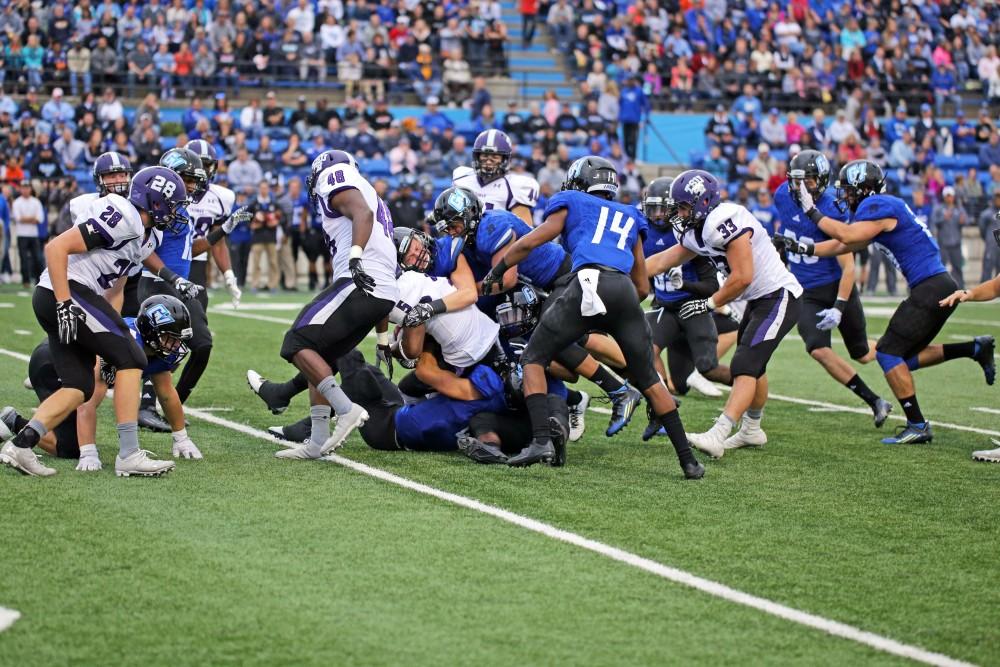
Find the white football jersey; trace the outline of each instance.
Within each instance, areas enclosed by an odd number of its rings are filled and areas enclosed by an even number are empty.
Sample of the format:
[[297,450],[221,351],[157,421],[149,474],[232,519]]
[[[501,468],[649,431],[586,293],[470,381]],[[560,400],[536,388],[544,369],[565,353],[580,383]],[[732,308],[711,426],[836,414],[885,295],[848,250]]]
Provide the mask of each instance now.
[[[130,274],[158,245],[159,235],[151,233],[148,239],[139,213],[129,201],[117,194],[110,194],[104,197],[93,197],[73,205],[79,197],[71,201],[71,210],[74,214],[74,224],[85,226],[88,233],[98,233],[110,243],[107,247],[69,256],[67,275],[69,280],[84,284],[99,294],[112,287],[119,277]],[[39,285],[51,289],[52,285],[47,268],[40,278]]]
[[475,171],[470,167],[463,166],[455,169],[453,173],[453,185],[467,189],[473,192],[481,202],[485,210],[500,209],[509,211],[519,204],[532,209],[536,206],[540,188],[538,182],[529,175],[512,173],[481,186]]
[[[473,304],[456,311],[439,314],[425,322],[426,332],[440,345],[444,361],[457,369],[468,368],[484,358],[497,341],[499,325],[488,317]],[[404,271],[398,279],[399,297],[389,316],[390,321],[395,324],[401,324],[407,314],[416,304],[440,299],[457,290],[447,278],[434,277],[415,271]]]
[[726,246],[734,239],[744,234],[750,234],[754,271],[752,281],[740,298],[750,301],[768,295],[783,287],[797,297],[801,295],[802,289],[796,278],[785,267],[769,236],[760,223],[745,207],[734,203],[725,202],[718,205],[708,216],[701,230],[688,229],[677,239],[685,248],[710,259],[722,274],[729,276],[730,268],[726,259]]
[[[361,193],[373,214],[373,228],[361,259],[364,270],[376,283],[373,293],[374,297],[397,301],[398,293],[396,282],[397,260],[396,248],[392,240],[392,219],[388,208],[372,187],[355,168],[343,162],[329,167],[318,175],[314,191],[318,197],[324,234],[331,254],[333,276],[334,280],[351,276],[349,266],[349,253],[353,242],[352,221],[338,211],[330,208],[330,196],[345,189],[353,188]],[[348,290],[354,289],[353,284]]]
[[[209,189],[197,203],[193,201],[186,207],[193,224],[194,239],[205,237],[213,226],[224,222],[232,212],[235,200],[235,193],[228,188],[213,183],[209,185]],[[192,261],[206,261],[208,257],[208,251],[192,257]]]

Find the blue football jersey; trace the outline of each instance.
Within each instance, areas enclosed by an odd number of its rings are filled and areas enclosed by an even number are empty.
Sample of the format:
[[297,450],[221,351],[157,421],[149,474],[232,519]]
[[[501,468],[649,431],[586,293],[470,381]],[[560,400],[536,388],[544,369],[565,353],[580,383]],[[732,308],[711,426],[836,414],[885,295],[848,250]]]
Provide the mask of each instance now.
[[429,275],[448,278],[457,266],[458,257],[463,253],[465,243],[464,239],[452,237],[446,235],[435,239],[435,253],[433,265],[428,272]]
[[162,240],[156,251],[157,256],[161,259],[165,266],[186,280],[189,276],[192,257],[192,246],[194,239],[194,225],[186,224],[180,233],[176,234],[168,229],[163,231]]
[[557,194],[550,199],[545,208],[543,219],[562,209],[568,210],[562,235],[563,244],[572,257],[572,270],[576,271],[585,265],[598,264],[629,274],[634,262],[633,250],[641,234],[645,235],[648,222],[634,206],[608,201],[580,191],[568,190]]
[[926,225],[919,221],[908,205],[902,199],[888,195],[872,195],[862,201],[853,217],[854,222],[892,218],[898,221],[893,231],[880,233],[873,239],[873,243],[903,274],[910,288],[930,277],[947,272],[941,260],[939,247]]
[[[774,201],[781,222],[780,231],[782,235],[808,243],[819,243],[830,238],[813,223],[790,195],[788,182],[784,182],[775,192]],[[809,289],[825,285],[840,279],[842,271],[837,259],[833,257],[810,257],[788,254],[789,269],[803,287]],[[846,215],[837,205],[834,197],[828,189],[815,204],[825,216],[842,221],[846,221]]]
[[[504,210],[494,209],[485,212],[476,231],[475,255],[478,264],[491,268],[493,255],[514,239],[519,239],[531,232],[532,228],[516,215]],[[518,275],[528,282],[542,289],[549,289],[558,275],[567,253],[560,245],[554,242],[547,242],[536,248],[518,265]]]
[[399,408],[394,417],[397,443],[408,449],[423,450],[452,450],[456,448],[456,434],[467,427],[471,418],[482,412],[502,413],[507,409],[504,393],[504,382],[497,373],[487,366],[477,365],[467,377],[483,398],[472,401],[455,400],[439,394],[427,400]]
[[[164,357],[147,355],[147,365],[142,374],[144,379],[163,372],[173,372],[183,359],[175,353]],[[135,318],[127,317],[123,320],[129,328],[132,335],[135,340],[140,347],[145,350],[145,344],[138,330]]]
[[[648,257],[668,249],[677,244],[677,240],[671,229],[659,229],[651,224],[643,242],[644,255]],[[653,277],[654,294],[657,301],[663,303],[682,301],[689,299],[693,296],[687,292],[673,288],[666,272]],[[683,279],[687,282],[697,282],[699,278],[696,268],[692,262],[686,262],[681,266]]]

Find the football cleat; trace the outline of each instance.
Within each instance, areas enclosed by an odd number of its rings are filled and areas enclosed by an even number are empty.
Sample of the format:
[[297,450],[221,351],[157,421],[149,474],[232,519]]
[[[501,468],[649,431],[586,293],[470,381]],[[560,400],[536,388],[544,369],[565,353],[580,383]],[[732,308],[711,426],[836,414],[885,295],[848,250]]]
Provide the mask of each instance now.
[[151,452],[140,449],[123,459],[117,455],[115,461],[115,474],[119,477],[139,476],[146,477],[157,477],[172,471],[175,467],[175,462],[170,460],[159,460],[150,458]]
[[667,436],[665,428],[655,417],[651,403],[647,402],[646,409],[647,418],[649,422],[642,435],[642,440],[645,442],[659,435]]
[[566,461],[566,446],[569,436],[568,424],[564,424],[562,421],[555,417],[550,417],[549,420],[550,433],[555,451],[555,456],[550,465],[556,467],[561,467],[565,465]]
[[570,428],[569,441],[574,442],[578,441],[583,435],[585,431],[585,413],[590,402],[590,398],[589,394],[583,391],[579,391],[583,399],[576,406],[569,406],[569,420]]
[[974,340],[979,349],[973,358],[979,363],[983,370],[987,385],[994,385],[996,374],[996,366],[994,357],[995,351],[995,340],[993,336],[984,335],[982,336],[977,336]]
[[703,478],[705,473],[705,468],[700,462],[695,461],[691,463],[682,463],[681,466],[683,472],[686,479],[690,479],[695,480]]
[[932,442],[932,433],[929,421],[922,424],[907,423],[905,426],[900,426],[894,436],[884,438],[881,440],[882,444],[894,445],[895,444],[923,444]]
[[884,399],[878,398],[875,404],[872,408],[874,420],[874,424],[876,428],[881,428],[889,416],[893,408],[892,404]]
[[717,429],[714,427],[708,431],[703,433],[687,433],[689,444],[715,459],[721,458],[725,452],[725,443],[726,437]]
[[25,378],[22,383],[24,388],[28,390],[33,390],[33,385],[30,379],[30,377],[25,377]]
[[709,397],[720,397],[723,392],[709,380],[704,377],[695,369],[686,380],[687,384],[703,395]]
[[642,399],[642,393],[626,384],[623,387],[608,395],[612,403],[612,415],[606,433],[606,437],[612,437],[626,427]]
[[337,416],[336,421],[336,426],[330,436],[321,447],[321,456],[335,451],[343,445],[349,435],[356,429],[364,425],[369,418],[369,414],[360,405],[352,404],[351,410],[346,414]]
[[16,447],[12,442],[6,442],[0,450],[0,464],[6,465],[27,476],[40,476],[44,477],[55,475],[57,471],[42,464],[33,450],[29,448]]
[[497,445],[483,442],[469,435],[464,435],[459,437],[458,442],[458,446],[461,451],[472,460],[478,463],[487,464],[502,464],[507,462],[508,458]]
[[972,454],[972,458],[976,461],[996,463],[1000,463],[1000,440],[991,437],[991,443],[998,446],[994,449],[974,451]]
[[246,374],[247,382],[253,392],[261,398],[266,404],[272,414],[277,415],[282,413],[288,408],[290,401],[287,397],[281,396],[276,384],[267,380],[254,370],[250,369]]
[[285,426],[273,426],[268,428],[267,431],[279,439],[300,443],[307,441],[311,435],[311,417],[306,417],[299,421]]
[[751,446],[763,446],[767,441],[766,433],[761,429],[759,423],[748,425],[747,421],[743,419],[740,429],[735,433],[724,440],[723,445],[725,449],[733,449]]
[[5,442],[13,438],[17,431],[16,424],[19,415],[14,407],[10,406],[5,406],[0,412],[0,442]]
[[550,442],[540,443],[536,440],[532,440],[520,453],[507,459],[507,465],[513,467],[526,467],[538,463],[552,463],[556,457],[556,451],[554,445]]
[[139,426],[148,430],[155,432],[169,433],[173,430],[161,415],[157,412],[155,408],[141,408],[138,413],[137,421]]

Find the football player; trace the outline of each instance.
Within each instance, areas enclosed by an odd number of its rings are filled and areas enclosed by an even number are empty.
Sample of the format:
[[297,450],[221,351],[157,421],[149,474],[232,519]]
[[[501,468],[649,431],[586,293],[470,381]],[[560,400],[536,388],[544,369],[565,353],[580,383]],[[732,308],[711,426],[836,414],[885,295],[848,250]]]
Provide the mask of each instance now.
[[491,295],[501,284],[509,268],[523,262],[535,248],[560,236],[572,258],[571,275],[549,298],[554,302],[544,313],[522,356],[525,400],[532,424],[533,440],[521,453],[507,460],[510,466],[522,466],[562,459],[552,438],[545,369],[557,353],[592,329],[608,333],[619,344],[633,379],[652,404],[656,423],[665,427],[686,478],[702,478],[705,470],[693,456],[675,403],[654,368],[651,334],[639,301],[650,290],[640,240],[647,223],[637,209],[614,201],[618,191],[618,174],[609,160],[589,155],[571,164],[562,191],[551,199],[546,207],[543,224],[515,242],[483,278],[482,293]]
[[802,212],[832,240],[817,243],[785,241],[790,251],[805,257],[824,257],[854,252],[872,243],[902,273],[908,284],[910,294],[898,306],[876,348],[876,358],[892,391],[904,410],[907,422],[895,435],[881,440],[885,444],[911,444],[932,442],[932,431],[918,404],[912,371],[958,358],[972,358],[982,367],[987,384],[992,385],[995,379],[994,342],[993,336],[979,336],[961,343],[931,344],[957,306],[954,302],[944,308],[938,305],[956,291],[957,285],[941,261],[939,248],[930,231],[899,197],[883,194],[885,177],[881,167],[869,160],[855,160],[841,167],[837,182],[838,198],[852,214],[850,224],[824,215],[806,186],[800,183],[799,195]]
[[[444,190],[436,201],[433,216],[440,231],[454,237],[464,239],[463,253],[468,260],[474,274],[479,280],[503,258],[516,241],[531,232],[531,228],[516,216],[506,211],[496,209],[483,211],[481,203],[470,191],[455,187]],[[603,354],[604,358],[617,361],[617,366],[625,366],[620,350],[610,339],[599,335],[590,336],[585,333],[579,342],[574,342],[558,352],[554,360],[571,373],[576,373],[592,381],[605,391],[612,403],[612,414],[605,434],[610,438],[626,426],[641,400],[641,393],[620,380],[591,356],[584,345]],[[557,242],[539,244],[519,265],[506,270],[499,288],[502,292],[515,286],[519,278],[542,290],[549,291],[556,285],[571,280],[572,258]],[[577,421],[580,427],[570,440],[579,439],[583,433],[582,413],[589,398],[581,392],[581,400],[571,401],[571,421]],[[495,310],[497,299],[486,294],[478,303],[487,313]]]
[[[881,427],[889,416],[893,405],[874,393],[847,362],[833,351],[831,345],[831,331],[838,328],[850,357],[863,365],[875,359],[874,343],[868,340],[864,311],[854,279],[854,256],[850,252],[834,258],[806,257],[792,253],[787,255],[790,270],[804,289],[797,328],[809,354],[834,378],[868,404],[872,411],[875,427]],[[802,211],[797,202],[800,188],[806,189],[824,215],[842,221],[846,217],[827,188],[830,174],[830,163],[823,154],[814,150],[802,150],[789,163],[788,180],[777,189],[774,199],[780,221],[780,235],[795,240],[817,243],[830,239]],[[775,242],[784,248],[784,238]]]
[[537,181],[528,174],[509,174],[510,159],[513,151],[513,145],[508,135],[501,130],[492,129],[481,132],[475,140],[473,148],[473,167],[459,166],[453,171],[453,186],[463,188],[473,193],[479,200],[485,210],[504,210],[515,214],[527,224],[532,225],[532,211],[536,205],[540,189]]
[[[350,433],[369,418],[365,409],[351,400],[337,384],[333,376],[338,359],[354,349],[374,327],[378,332],[377,361],[386,363],[391,378],[392,364],[386,318],[398,300],[396,249],[392,240],[392,223],[388,209],[369,182],[362,177],[354,157],[344,151],[329,150],[316,157],[311,166],[307,189],[314,208],[322,218],[333,266],[334,282],[304,307],[285,336],[280,355],[304,374],[310,385],[311,438],[303,445],[275,453],[278,458],[315,459],[342,445]],[[329,426],[331,407],[337,416],[336,426],[331,434]]]
[[143,261],[144,246],[155,232],[183,222],[186,187],[174,171],[160,167],[147,167],[134,175],[126,198],[114,193],[93,200],[81,216],[79,223],[45,245],[47,266],[31,301],[38,321],[48,335],[51,352],[62,387],[42,402],[32,419],[0,450],[0,462],[29,475],[50,476],[57,471],[41,464],[32,449],[44,435],[92,396],[95,386],[94,368],[98,356],[118,369],[118,387],[114,398],[120,449],[115,462],[116,476],[156,476],[172,470],[174,462],[154,460],[139,448],[137,418],[141,374],[148,361],[119,314],[103,294],[122,291],[126,274]]
[[[697,257],[668,273],[653,276],[654,301],[652,310],[645,315],[651,330],[658,373],[664,378],[669,377],[660,360],[661,351],[670,349],[670,357],[679,357],[692,360],[696,371],[706,378],[727,385],[733,384],[729,366],[720,365],[717,356],[718,334],[712,315],[708,312],[685,319],[680,318],[679,313],[684,304],[693,299],[709,297],[719,288],[716,267],[707,258]],[[674,246],[677,242],[669,224],[673,209],[670,196],[671,177],[653,179],[648,186],[642,202],[642,210],[649,223],[649,229],[643,242],[644,255],[649,256]],[[679,394],[687,393],[690,374],[678,375],[670,373],[671,384]],[[681,369],[687,370],[688,364],[671,359],[670,370]]]
[[[760,424],[768,393],[766,367],[777,346],[797,320],[802,287],[785,267],[760,222],[743,206],[721,201],[722,186],[714,176],[702,170],[688,170],[676,176],[669,193],[675,207],[671,223],[680,243],[647,259],[646,266],[650,275],[657,275],[691,260],[698,255],[709,258],[727,278],[718,290],[708,298],[690,300],[679,311],[680,318],[685,319],[713,311],[727,312],[731,301],[741,298],[747,300],[740,326],[736,351],[730,363],[733,385],[723,412],[708,432],[688,435],[692,445],[715,458],[721,457],[727,449],[766,443],[767,438]],[[732,428],[741,420],[740,430],[730,436]]]

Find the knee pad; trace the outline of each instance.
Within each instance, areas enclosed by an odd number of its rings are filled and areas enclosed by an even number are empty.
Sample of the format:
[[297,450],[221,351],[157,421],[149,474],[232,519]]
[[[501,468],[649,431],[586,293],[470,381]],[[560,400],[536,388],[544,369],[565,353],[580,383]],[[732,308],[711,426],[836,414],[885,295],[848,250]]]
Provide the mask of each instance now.
[[558,354],[555,359],[568,370],[573,372],[585,361],[588,356],[588,352],[579,344],[575,344],[570,346]]
[[889,354],[880,351],[876,351],[876,361],[882,369],[884,373],[887,373],[898,365],[906,363],[904,359],[898,356]]

